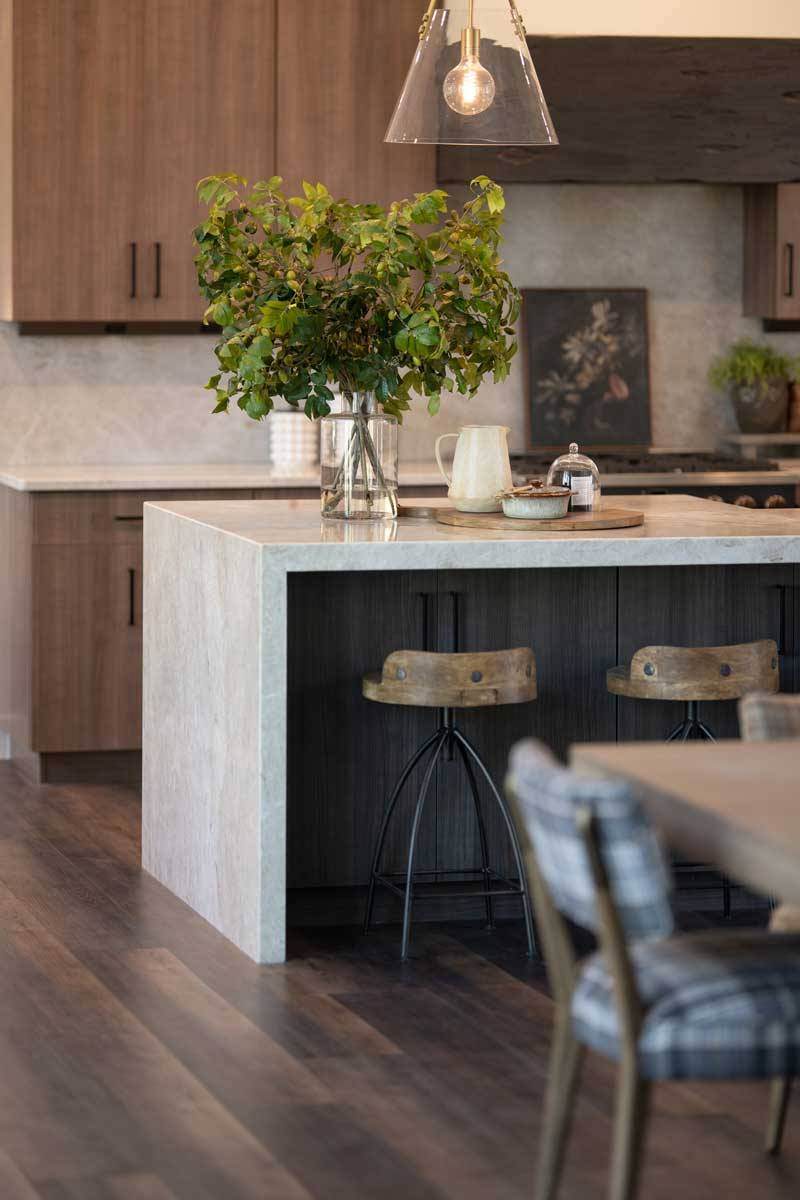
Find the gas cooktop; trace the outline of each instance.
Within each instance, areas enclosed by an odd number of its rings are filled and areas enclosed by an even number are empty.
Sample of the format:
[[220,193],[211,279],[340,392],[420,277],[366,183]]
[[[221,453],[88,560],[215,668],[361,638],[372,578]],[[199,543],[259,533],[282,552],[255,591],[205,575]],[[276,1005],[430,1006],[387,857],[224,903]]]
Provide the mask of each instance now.
[[[641,455],[618,453],[592,455],[602,475],[617,474],[727,472],[766,472],[779,470],[778,464],[772,460],[762,459],[747,459],[707,452],[691,453],[657,453]],[[554,457],[531,454],[511,456],[512,469],[516,474],[545,475]]]

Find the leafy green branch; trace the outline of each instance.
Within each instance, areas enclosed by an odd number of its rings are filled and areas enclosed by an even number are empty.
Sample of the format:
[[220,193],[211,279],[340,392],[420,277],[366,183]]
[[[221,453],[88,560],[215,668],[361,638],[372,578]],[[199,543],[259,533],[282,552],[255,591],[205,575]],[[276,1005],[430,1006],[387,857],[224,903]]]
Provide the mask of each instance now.
[[215,350],[219,368],[206,385],[216,396],[215,412],[226,411],[233,400],[254,420],[265,418],[279,396],[312,418],[329,413],[334,384],[347,393],[373,391],[386,412],[401,418],[415,392],[427,398],[429,412],[437,412],[443,391],[472,395],[488,373],[498,382],[506,378],[517,347],[514,328],[521,299],[499,259],[504,200],[502,189],[483,175],[472,182],[472,198],[459,210],[448,210],[446,193],[438,189],[383,207],[334,199],[323,185],[304,183],[302,197],[286,198],[278,176],[250,187],[239,175],[210,176],[198,184],[199,199],[209,207],[208,217],[196,230],[198,281],[208,304],[205,319],[223,329]]

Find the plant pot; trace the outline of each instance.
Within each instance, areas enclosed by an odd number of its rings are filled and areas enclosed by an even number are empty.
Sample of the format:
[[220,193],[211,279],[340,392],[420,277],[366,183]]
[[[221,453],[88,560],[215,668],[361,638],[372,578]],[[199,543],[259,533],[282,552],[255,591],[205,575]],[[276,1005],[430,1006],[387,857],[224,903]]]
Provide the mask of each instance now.
[[733,385],[730,390],[730,395],[741,433],[769,433],[785,431],[788,417],[789,387],[786,378],[759,379],[754,385]]
[[321,504],[323,518],[360,521],[393,520],[397,515],[397,420],[378,411],[371,393],[354,393],[351,397],[343,392],[343,411],[322,418],[320,422]]

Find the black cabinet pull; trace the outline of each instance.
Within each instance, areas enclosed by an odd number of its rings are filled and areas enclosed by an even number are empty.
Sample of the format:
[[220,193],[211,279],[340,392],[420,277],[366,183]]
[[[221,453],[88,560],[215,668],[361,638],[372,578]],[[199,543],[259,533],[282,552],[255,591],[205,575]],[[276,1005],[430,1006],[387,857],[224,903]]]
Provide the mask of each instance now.
[[129,568],[129,626],[133,628],[136,624],[135,598],[136,590],[136,572],[134,568]]
[[787,242],[784,246],[784,255],[783,259],[784,273],[784,280],[783,295],[791,298],[794,294],[794,244]]
[[137,242],[130,242],[130,298],[135,299],[137,295]]
[[461,633],[460,626],[460,594],[454,591],[450,593],[452,608],[452,652],[456,653],[460,652]]
[[431,631],[430,608],[430,601],[432,597],[429,593],[417,593],[422,605],[422,651],[431,651]]
[[115,515],[113,519],[115,522],[126,523],[143,523],[143,516],[129,515]]
[[156,242],[154,247],[155,253],[155,277],[154,298],[161,298],[161,276],[162,250],[160,242]]

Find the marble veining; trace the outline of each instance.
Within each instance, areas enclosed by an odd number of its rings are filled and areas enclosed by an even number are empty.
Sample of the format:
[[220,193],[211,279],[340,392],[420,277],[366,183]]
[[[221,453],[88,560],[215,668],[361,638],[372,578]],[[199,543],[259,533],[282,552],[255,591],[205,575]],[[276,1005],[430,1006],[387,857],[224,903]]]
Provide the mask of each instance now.
[[786,514],[745,511],[686,496],[626,497],[647,514],[643,528],[589,533],[497,534],[410,520],[352,527],[340,522],[321,522],[316,501],[243,501],[152,503],[145,506],[143,803],[143,866],[257,962],[281,962],[285,955],[287,580],[289,572],[676,565],[800,562],[800,509]]

